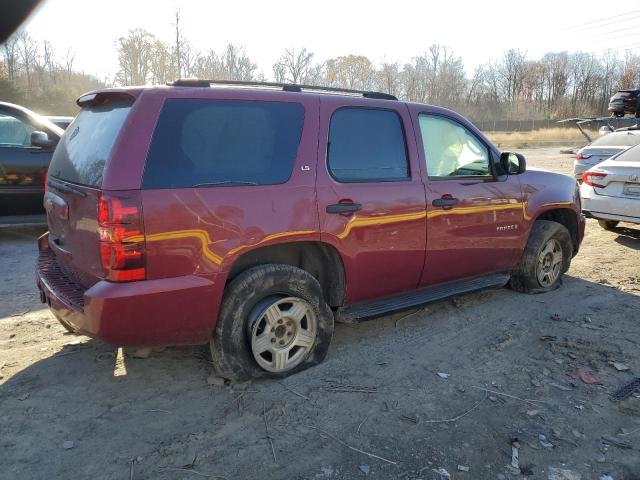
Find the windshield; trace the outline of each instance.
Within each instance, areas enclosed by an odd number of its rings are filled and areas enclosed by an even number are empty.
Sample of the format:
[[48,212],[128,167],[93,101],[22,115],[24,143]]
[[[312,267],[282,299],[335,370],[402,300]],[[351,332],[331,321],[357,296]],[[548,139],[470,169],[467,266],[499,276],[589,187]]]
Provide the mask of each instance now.
[[130,109],[130,104],[112,104],[105,106],[84,108],[67,129],[55,151],[49,169],[49,174],[53,177],[71,182],[89,186],[100,187],[102,180],[103,170],[113,145]]
[[593,141],[589,146],[592,147],[623,147],[627,147],[636,145],[640,144],[640,135],[638,134],[627,132],[622,133],[613,133],[599,138]]

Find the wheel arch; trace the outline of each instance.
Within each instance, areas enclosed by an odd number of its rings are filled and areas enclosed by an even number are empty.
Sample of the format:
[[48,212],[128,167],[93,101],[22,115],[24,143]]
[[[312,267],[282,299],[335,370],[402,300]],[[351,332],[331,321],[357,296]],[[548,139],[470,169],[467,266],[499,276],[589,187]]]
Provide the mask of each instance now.
[[235,259],[230,268],[227,279],[227,283],[244,271],[255,266],[267,264],[284,264],[303,269],[317,279],[321,286],[326,302],[332,307],[342,306],[344,302],[346,282],[344,264],[341,256],[335,247],[327,243],[319,241],[295,241],[258,247],[245,252]]
[[579,247],[579,229],[578,214],[574,209],[566,207],[562,208],[555,208],[551,207],[540,212],[534,218],[532,223],[538,220],[544,220],[553,221],[562,225],[568,230],[572,241],[573,249],[573,255],[577,254]]

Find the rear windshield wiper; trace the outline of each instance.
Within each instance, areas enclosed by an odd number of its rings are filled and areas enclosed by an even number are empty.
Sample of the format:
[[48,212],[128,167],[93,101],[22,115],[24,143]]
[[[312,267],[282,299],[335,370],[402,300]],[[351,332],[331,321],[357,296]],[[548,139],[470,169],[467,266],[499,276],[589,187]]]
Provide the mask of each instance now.
[[222,181],[206,182],[200,183],[193,185],[193,188],[227,185],[227,186],[242,185],[248,185],[257,186],[259,183],[251,181],[247,181],[225,180],[227,181]]

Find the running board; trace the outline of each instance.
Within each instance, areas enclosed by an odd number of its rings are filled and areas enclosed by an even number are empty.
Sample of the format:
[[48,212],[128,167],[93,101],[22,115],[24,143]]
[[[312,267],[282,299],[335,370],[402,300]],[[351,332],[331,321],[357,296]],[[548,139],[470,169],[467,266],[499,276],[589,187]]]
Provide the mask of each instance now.
[[425,288],[344,307],[337,312],[336,321],[346,323],[353,323],[382,316],[392,312],[409,309],[421,305],[438,301],[455,296],[484,289],[504,286],[510,280],[510,274],[496,274],[443,284]]

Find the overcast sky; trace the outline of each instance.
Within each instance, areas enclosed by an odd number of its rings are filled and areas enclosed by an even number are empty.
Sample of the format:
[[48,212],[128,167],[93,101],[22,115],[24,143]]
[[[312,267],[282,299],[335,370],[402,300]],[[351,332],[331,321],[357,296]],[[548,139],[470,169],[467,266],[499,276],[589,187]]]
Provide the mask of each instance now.
[[399,0],[391,1],[327,0],[311,2],[283,0],[266,1],[164,0],[46,0],[28,22],[27,29],[36,39],[50,39],[60,56],[70,48],[75,52],[75,68],[111,80],[117,70],[116,40],[130,29],[141,27],[166,41],[171,41],[173,17],[176,8],[180,8],[183,33],[197,50],[207,51],[210,47],[220,52],[228,42],[244,46],[248,54],[269,79],[273,76],[271,66],[285,48],[304,47],[315,53],[318,62],[338,55],[361,54],[376,62],[386,59],[403,62],[424,51],[434,42],[449,46],[464,60],[466,69],[471,72],[476,65],[499,57],[506,48],[524,49],[532,59],[550,51],[585,51],[599,54],[611,48],[623,56],[627,50],[640,52],[640,0],[622,2],[542,0],[531,2],[497,1],[415,1]]

